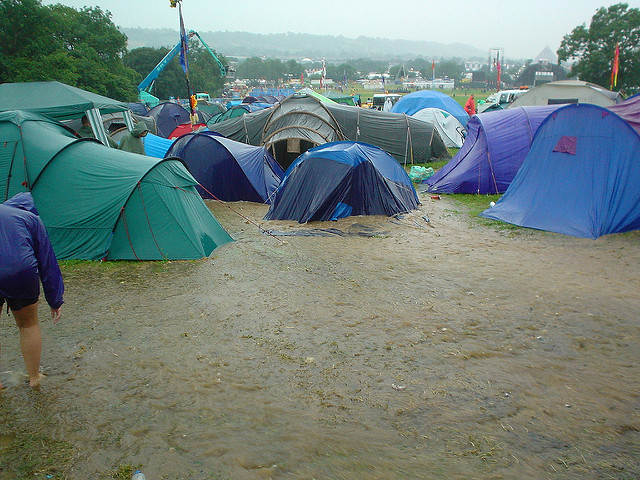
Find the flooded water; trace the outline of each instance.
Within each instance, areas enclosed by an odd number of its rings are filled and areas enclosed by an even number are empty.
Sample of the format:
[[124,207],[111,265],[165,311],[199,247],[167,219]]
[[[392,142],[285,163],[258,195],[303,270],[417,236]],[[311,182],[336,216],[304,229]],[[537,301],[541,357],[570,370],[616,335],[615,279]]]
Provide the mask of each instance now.
[[[640,238],[639,232],[588,240],[529,230],[500,230],[467,221],[451,200],[425,200],[419,211],[401,218],[355,217],[323,223],[264,222],[265,206],[250,203],[208,204],[235,240],[201,261],[64,265],[66,301],[61,322],[53,326],[42,303],[44,385],[35,392],[26,387],[15,324],[4,312],[0,324],[2,347],[0,413],[4,426],[0,446],[11,444],[15,431],[49,439],[48,455],[65,446],[73,451],[53,474],[67,479],[108,478],[122,465],[140,465],[148,479],[515,479],[631,479],[640,477],[640,342],[638,337]],[[0,459],[0,478],[13,478],[26,466]],[[238,212],[279,235],[275,238],[264,234]]]

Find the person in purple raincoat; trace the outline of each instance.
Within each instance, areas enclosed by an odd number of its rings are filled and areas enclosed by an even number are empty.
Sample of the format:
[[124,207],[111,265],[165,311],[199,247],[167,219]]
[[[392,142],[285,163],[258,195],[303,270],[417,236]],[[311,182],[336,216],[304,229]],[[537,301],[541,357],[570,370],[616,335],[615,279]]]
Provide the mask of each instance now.
[[38,317],[38,300],[40,293],[40,281],[42,282],[45,298],[51,309],[51,314],[55,324],[59,320],[63,301],[64,286],[61,272],[45,227],[38,214],[31,194],[26,192],[16,195],[0,205],[0,311],[6,302],[14,317],[20,333],[20,345],[31,387],[38,387],[43,376],[40,372],[42,341]]

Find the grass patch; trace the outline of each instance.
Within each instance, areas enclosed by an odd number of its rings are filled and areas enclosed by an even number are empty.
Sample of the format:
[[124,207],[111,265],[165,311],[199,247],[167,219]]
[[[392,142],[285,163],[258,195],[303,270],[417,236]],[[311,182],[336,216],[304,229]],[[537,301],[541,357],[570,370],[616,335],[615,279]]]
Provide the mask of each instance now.
[[497,203],[501,195],[499,194],[490,195],[478,194],[439,194],[443,197],[451,198],[459,205],[463,207],[462,211],[455,213],[461,213],[469,217],[473,223],[493,227],[499,230],[503,230],[526,231],[526,228],[505,222],[489,219],[479,216],[483,211],[490,207],[492,201]]
[[5,478],[24,479],[38,477],[53,479],[67,479],[65,472],[70,466],[73,453],[73,447],[71,443],[54,439],[41,434],[8,432],[4,431],[2,435],[2,441],[0,445],[0,476],[5,473],[11,476]]
[[490,202],[497,202],[501,195],[492,195],[458,194],[448,194],[447,197],[453,199],[459,204],[465,207],[467,213],[471,216],[476,217],[490,206]]
[[111,475],[113,479],[118,480],[130,480],[133,475],[142,465],[136,467],[131,465],[120,465]]

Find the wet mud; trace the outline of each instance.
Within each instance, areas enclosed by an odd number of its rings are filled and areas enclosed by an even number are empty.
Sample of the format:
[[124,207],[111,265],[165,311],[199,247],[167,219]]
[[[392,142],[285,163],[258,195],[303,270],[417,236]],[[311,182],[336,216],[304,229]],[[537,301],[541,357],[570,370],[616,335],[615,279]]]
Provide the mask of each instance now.
[[[176,262],[65,263],[66,302],[60,324],[51,325],[45,304],[39,306],[44,340],[42,365],[47,378],[38,392],[27,388],[14,324],[4,311],[0,325],[2,343],[0,412],[9,433],[0,436],[0,447],[17,431],[48,438],[72,452],[53,474],[68,479],[107,478],[121,465],[141,466],[148,479],[501,479],[628,479],[640,477],[640,344],[637,331],[640,308],[640,236],[637,232],[589,240],[524,229],[500,229],[469,220],[451,199],[431,200],[426,195],[419,210],[399,218],[357,217],[304,225],[283,221],[262,221],[268,207],[251,203],[207,204],[237,242],[218,248],[207,260]],[[20,466],[5,459],[0,476],[14,474]]]

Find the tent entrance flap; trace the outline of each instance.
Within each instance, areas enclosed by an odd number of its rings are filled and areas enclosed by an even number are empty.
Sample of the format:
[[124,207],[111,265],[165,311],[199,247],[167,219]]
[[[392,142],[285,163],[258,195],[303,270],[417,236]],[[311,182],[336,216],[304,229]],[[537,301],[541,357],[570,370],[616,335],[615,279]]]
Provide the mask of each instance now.
[[271,154],[281,167],[285,170],[302,154],[312,148],[316,147],[318,144],[305,139],[293,138],[285,138],[285,139],[274,142],[269,147]]

